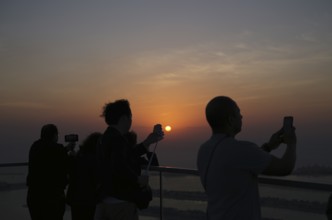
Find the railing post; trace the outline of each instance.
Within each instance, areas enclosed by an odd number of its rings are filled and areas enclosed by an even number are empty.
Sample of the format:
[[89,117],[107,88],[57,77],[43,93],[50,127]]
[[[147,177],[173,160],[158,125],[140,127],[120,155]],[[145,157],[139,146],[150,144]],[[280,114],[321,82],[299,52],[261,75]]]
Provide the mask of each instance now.
[[164,219],[163,218],[163,179],[162,175],[163,175],[161,170],[159,171],[159,175],[160,187],[159,185],[160,190],[159,194],[161,195],[159,195],[160,201],[160,220]]

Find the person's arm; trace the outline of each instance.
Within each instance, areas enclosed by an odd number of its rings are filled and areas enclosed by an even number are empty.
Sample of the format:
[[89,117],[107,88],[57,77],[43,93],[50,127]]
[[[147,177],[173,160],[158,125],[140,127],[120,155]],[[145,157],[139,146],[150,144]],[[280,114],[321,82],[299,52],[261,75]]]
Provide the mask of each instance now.
[[[284,143],[288,144],[287,145],[286,149],[282,157],[278,158],[272,155],[272,158],[269,164],[266,169],[261,173],[264,175],[269,175],[282,176],[289,175],[293,170],[295,166],[296,158],[296,143],[297,141],[295,132],[295,128],[290,132],[288,134],[284,133],[282,138]],[[263,149],[267,149],[270,150],[277,148],[273,145],[267,144],[268,145],[263,145]],[[269,145],[270,146],[272,147],[269,149]]]
[[140,156],[149,152],[149,148],[151,144],[157,143],[159,141],[163,139],[163,135],[162,135],[152,132],[147,137],[143,142],[139,144],[134,147],[133,151],[135,155]]

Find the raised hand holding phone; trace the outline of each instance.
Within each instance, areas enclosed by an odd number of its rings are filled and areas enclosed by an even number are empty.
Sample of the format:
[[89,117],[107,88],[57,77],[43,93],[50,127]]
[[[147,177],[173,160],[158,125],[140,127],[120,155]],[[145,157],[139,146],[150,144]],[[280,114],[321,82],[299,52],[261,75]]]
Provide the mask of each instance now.
[[157,138],[155,142],[155,145],[153,151],[146,169],[143,173],[143,175],[148,175],[148,172],[150,168],[152,160],[155,154],[156,146],[157,148],[158,141],[162,140],[164,136],[164,133],[162,129],[162,125],[161,124],[158,124],[154,125],[152,134],[148,135],[151,136],[155,136],[153,137]]
[[269,152],[273,150],[278,148],[281,143],[288,143],[292,140],[289,140],[290,138],[295,137],[295,131],[294,133],[295,128],[293,126],[293,116],[285,116],[283,120],[283,124],[282,128],[273,134],[270,139],[269,142],[265,143],[263,146],[264,149]]
[[154,125],[153,129],[153,133],[154,133],[162,137],[164,136],[164,133],[162,129],[162,125],[161,124],[157,124],[155,125]]

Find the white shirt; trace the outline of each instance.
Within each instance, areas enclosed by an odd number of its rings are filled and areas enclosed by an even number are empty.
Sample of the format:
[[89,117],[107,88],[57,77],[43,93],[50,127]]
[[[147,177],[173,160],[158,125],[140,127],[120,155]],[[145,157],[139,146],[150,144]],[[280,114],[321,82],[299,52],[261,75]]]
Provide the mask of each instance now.
[[[197,164],[203,186],[206,182],[206,193],[208,197],[208,205],[207,209],[208,219],[213,220],[260,220],[261,218],[258,184],[257,177],[270,163],[272,156],[253,143],[245,141],[239,141],[231,137],[227,137],[223,134],[215,134],[206,142],[200,147],[197,160]],[[211,158],[211,153],[216,145],[216,147]],[[209,167],[207,172],[207,165]],[[206,180],[204,179],[206,174]]]

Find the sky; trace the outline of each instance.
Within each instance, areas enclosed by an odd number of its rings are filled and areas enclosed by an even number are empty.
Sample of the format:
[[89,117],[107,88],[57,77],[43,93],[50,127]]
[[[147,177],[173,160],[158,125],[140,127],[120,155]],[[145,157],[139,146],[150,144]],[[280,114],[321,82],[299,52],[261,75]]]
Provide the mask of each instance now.
[[315,163],[331,165],[332,147],[329,139],[332,135],[332,35],[332,2],[328,0],[234,1],[161,0],[113,1],[44,1],[2,0],[0,5],[0,163],[27,161],[29,148],[33,141],[39,138],[41,125],[54,122],[58,127],[62,144],[64,134],[77,133],[82,141],[89,133],[96,131],[103,132],[106,126],[101,116],[103,104],[119,99],[129,99],[133,113],[133,129],[137,132],[141,141],[151,131],[154,124],[159,123],[172,126],[172,131],[167,133],[164,140],[158,144],[157,152],[162,164],[194,168],[198,147],[212,135],[203,115],[207,102],[215,96],[224,95],[233,98],[240,107],[243,117],[243,129],[237,138],[250,140],[260,145],[269,139],[270,135],[281,127],[284,115],[293,115],[298,137],[298,165]]

